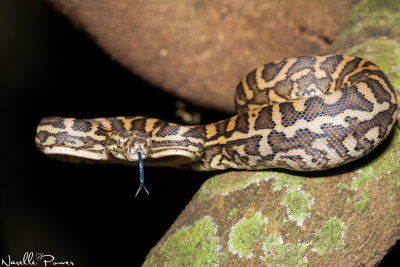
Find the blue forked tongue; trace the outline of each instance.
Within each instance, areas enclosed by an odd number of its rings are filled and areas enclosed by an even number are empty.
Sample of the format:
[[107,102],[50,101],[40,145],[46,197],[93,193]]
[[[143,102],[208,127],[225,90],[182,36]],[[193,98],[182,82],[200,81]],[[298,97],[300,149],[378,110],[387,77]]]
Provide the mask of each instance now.
[[144,171],[143,164],[142,155],[140,151],[138,151],[139,166],[140,176],[140,185],[136,194],[135,193],[135,198],[143,187],[144,189],[149,196],[149,193],[144,183]]

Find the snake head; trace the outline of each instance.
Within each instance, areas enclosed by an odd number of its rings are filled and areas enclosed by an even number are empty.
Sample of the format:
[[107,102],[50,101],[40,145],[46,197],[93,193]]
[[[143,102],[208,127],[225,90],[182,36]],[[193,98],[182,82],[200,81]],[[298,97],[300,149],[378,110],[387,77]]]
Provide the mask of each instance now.
[[138,161],[138,152],[142,153],[143,158],[145,158],[149,155],[151,146],[151,142],[150,137],[146,132],[137,130],[125,130],[121,131],[114,131],[109,134],[109,137],[106,141],[105,145],[107,150],[114,156],[118,158],[123,160],[134,161]]

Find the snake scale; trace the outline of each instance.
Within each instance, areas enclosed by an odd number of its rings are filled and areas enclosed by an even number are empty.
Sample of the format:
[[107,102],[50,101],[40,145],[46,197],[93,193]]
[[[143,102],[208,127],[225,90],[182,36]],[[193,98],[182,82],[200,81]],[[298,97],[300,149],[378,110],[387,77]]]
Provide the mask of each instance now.
[[44,153],[69,160],[111,163],[138,164],[138,157],[143,156],[144,166],[169,166],[202,171],[227,169],[231,168],[252,170],[270,168],[282,168],[303,171],[323,170],[353,161],[368,153],[381,143],[388,135],[399,116],[398,96],[385,75],[376,65],[365,59],[340,55],[290,57],[289,58],[269,63],[254,70],[241,80],[236,88],[235,103],[238,114],[225,120],[205,125],[184,126],[156,119],[139,116],[86,119],[55,117],[42,118],[38,126],[35,141],[38,148]]

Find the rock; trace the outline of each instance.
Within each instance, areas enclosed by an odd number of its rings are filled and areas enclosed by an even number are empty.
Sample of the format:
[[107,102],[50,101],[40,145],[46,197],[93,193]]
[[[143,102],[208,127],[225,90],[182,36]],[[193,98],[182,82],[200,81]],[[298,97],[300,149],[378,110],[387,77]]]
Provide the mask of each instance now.
[[260,65],[286,57],[323,53],[345,24],[353,3],[351,0],[335,0],[323,1],[313,0],[295,1],[265,0],[249,1],[201,1],[197,0],[185,1],[174,0],[170,1],[152,0],[131,1],[95,0],[50,0],[58,10],[70,17],[80,27],[87,31],[104,50],[114,59],[151,83],[195,104],[234,113],[233,96],[236,85],[247,73]]

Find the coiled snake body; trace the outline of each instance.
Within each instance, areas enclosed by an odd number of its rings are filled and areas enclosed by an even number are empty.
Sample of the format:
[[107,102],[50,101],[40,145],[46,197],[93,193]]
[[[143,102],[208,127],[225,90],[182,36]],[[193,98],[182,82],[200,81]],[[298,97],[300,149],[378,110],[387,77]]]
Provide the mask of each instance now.
[[181,167],[195,170],[248,169],[282,168],[305,171],[321,170],[334,167],[354,160],[368,153],[387,137],[398,116],[398,105],[395,91],[382,71],[370,61],[355,57],[336,55],[312,56],[285,59],[267,64],[251,72],[239,83],[235,96],[235,104],[239,114],[227,119],[206,125],[184,126],[152,118],[140,117],[119,117],[87,119],[52,117],[42,119],[37,127],[36,144],[41,151],[50,155],[63,155],[69,159],[78,158],[111,163],[120,163],[137,164],[139,151],[143,155],[144,165]]

